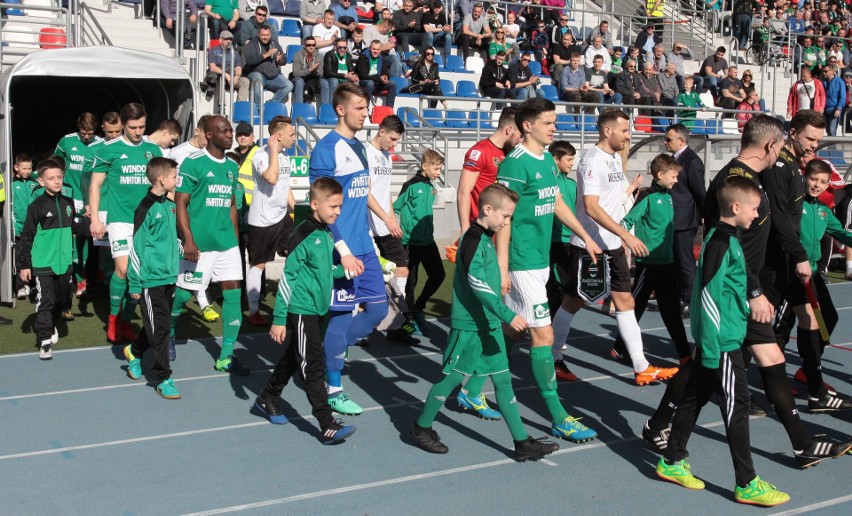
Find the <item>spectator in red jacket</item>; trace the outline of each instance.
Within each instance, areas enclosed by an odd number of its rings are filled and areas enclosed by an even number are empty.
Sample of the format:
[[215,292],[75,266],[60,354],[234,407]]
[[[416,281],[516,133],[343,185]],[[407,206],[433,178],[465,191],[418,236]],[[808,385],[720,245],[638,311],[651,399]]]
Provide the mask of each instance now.
[[787,119],[791,119],[799,110],[806,109],[813,109],[818,112],[822,113],[825,108],[825,91],[822,82],[813,78],[811,70],[808,65],[802,65],[800,69],[800,80],[795,82],[792,86],[789,92],[787,102]]

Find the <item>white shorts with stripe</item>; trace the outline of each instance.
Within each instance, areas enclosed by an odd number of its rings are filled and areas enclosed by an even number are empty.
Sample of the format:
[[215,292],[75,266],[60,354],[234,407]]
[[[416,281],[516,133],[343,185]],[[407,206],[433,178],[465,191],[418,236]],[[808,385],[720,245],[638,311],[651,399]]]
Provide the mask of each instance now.
[[523,317],[529,324],[530,328],[538,328],[550,325],[551,321],[546,286],[549,276],[549,270],[545,268],[535,270],[517,271],[510,271],[511,289],[504,299],[505,304],[512,310]]
[[239,247],[235,247],[222,251],[212,251],[200,252],[198,263],[186,260],[180,260],[180,270],[177,280],[177,286],[189,291],[206,290],[211,282],[238,281],[243,279],[241,257]]

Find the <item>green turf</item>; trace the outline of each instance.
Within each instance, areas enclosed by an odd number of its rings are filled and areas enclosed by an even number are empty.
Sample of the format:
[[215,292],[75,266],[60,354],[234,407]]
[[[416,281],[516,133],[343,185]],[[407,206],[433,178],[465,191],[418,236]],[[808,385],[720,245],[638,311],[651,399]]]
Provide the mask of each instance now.
[[[106,345],[105,330],[108,311],[108,290],[104,287],[91,289],[86,298],[74,300],[73,309],[75,320],[69,322],[59,321],[57,325],[60,336],[59,349],[89,347]],[[9,326],[0,326],[0,354],[31,352],[35,350],[35,337],[33,327],[35,305],[28,300],[17,301],[17,307],[11,308],[6,306],[0,307],[0,315],[12,320],[13,324]],[[187,305],[187,312],[180,319],[176,333],[178,339],[198,338],[222,335],[221,322],[207,323],[202,319],[196,302],[192,300]],[[451,299],[452,277],[453,265],[445,261],[444,265],[447,276],[436,296],[427,304],[426,313],[434,317],[448,316]],[[274,294],[277,290],[277,285],[269,281],[266,286],[266,296],[261,302],[261,313],[270,314],[274,301]],[[247,320],[247,307],[244,302],[244,319],[241,333],[258,333],[266,330],[250,325]],[[217,310],[221,313],[220,306],[216,299],[219,294],[215,286],[209,290],[209,298]],[[132,322],[138,328],[142,327],[138,315]],[[425,279],[425,273],[420,274],[421,287]]]

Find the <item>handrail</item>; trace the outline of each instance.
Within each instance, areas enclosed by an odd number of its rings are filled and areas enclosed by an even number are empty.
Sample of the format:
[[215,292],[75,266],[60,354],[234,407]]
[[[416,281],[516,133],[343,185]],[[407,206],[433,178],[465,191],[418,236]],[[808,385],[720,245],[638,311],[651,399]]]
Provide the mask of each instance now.
[[[4,19],[2,33],[0,33],[0,68],[4,64],[12,64],[5,61],[4,56],[24,56],[42,48],[39,41],[40,29],[47,27],[58,27],[64,29],[66,40],[64,45],[56,43],[50,43],[48,48],[67,47],[74,46],[73,27],[71,23],[71,17],[67,8],[51,6],[33,6],[0,2],[0,8],[9,9],[24,9],[28,11],[45,13],[48,17],[13,16],[9,19]],[[22,41],[7,41],[1,36],[9,34],[25,34],[33,36],[34,41],[30,42]],[[14,25],[27,26],[32,25],[38,28],[33,30],[16,29]],[[7,27],[12,23],[12,28]]]
[[79,3],[79,14],[80,40],[76,43],[81,46],[96,45],[102,45],[113,46],[112,42],[101,25],[93,14],[91,8],[85,2]]

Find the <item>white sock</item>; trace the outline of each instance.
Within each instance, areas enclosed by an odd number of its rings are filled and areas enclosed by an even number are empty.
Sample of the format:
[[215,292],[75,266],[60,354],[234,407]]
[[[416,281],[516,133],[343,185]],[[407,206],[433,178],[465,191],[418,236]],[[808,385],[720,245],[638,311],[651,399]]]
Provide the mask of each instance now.
[[401,277],[397,276],[396,279],[397,284],[404,298],[405,295],[408,278],[409,277]]
[[572,322],[574,315],[566,310],[561,306],[557,311],[552,320],[552,324],[554,337],[554,343],[552,347],[552,353],[554,361],[562,360],[562,350],[565,343],[570,332]]
[[343,391],[342,387],[337,387],[327,386],[327,391],[329,398],[331,398],[338,393]]
[[848,274],[852,273],[852,261],[846,261],[846,273]]
[[254,266],[247,271],[246,280],[246,292],[248,303],[249,313],[253,314],[257,312],[259,308],[260,293],[261,287],[262,277],[264,269]]
[[196,299],[199,306],[202,310],[211,304],[210,303],[207,297],[207,293],[205,289],[201,289],[196,291]]
[[616,311],[615,315],[619,332],[624,342],[630,357],[633,363],[634,371],[639,372],[645,371],[650,366],[644,354],[641,332],[633,310],[628,311]]

